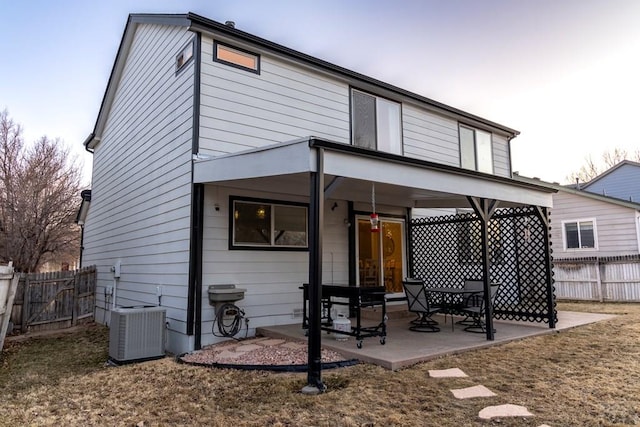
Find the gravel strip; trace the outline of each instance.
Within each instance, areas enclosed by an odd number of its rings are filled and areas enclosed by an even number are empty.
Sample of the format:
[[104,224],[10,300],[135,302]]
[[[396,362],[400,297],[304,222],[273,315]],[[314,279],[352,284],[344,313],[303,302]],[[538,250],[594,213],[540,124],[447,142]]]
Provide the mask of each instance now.
[[[196,351],[180,356],[181,360],[188,363],[211,364],[256,365],[269,365],[273,366],[286,365],[306,365],[308,361],[307,345],[298,341],[277,340],[259,337],[240,341],[232,340],[210,345]],[[323,363],[341,362],[349,360],[333,350],[321,349],[321,359]]]

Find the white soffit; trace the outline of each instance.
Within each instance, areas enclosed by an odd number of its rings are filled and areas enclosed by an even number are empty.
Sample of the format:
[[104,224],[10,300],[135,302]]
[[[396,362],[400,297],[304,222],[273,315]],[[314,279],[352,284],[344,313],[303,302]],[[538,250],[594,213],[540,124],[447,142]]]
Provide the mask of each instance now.
[[[514,204],[531,205],[552,207],[552,194],[544,189],[538,190],[523,187],[517,183],[501,182],[465,174],[427,168],[412,164],[400,163],[379,158],[356,156],[348,153],[326,150],[325,154],[324,171],[328,174],[384,183],[398,186],[458,195],[500,200]],[[423,206],[417,199],[414,207],[434,207],[428,200]]]
[[311,171],[315,169],[315,150],[310,150],[308,140],[303,140],[271,146],[207,159],[194,161],[194,183],[218,182],[292,174]]

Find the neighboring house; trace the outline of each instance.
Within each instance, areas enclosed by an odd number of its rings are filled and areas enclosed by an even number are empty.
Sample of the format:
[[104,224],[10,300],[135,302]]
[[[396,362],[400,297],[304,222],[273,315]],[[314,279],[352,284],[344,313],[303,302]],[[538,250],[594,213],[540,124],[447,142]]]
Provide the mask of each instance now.
[[[629,201],[629,194],[640,186],[640,164],[624,161],[577,190],[573,185],[563,186],[513,174],[515,178],[528,182],[542,184],[558,191],[553,196],[553,207],[551,211],[551,234],[557,297],[576,299],[640,300],[640,220],[640,202]],[[623,197],[612,197],[592,192],[594,188],[610,190]]]
[[586,191],[602,195],[633,202],[640,203],[640,163],[625,160],[620,162],[587,183],[580,184],[580,189]]
[[[385,286],[390,293],[402,292],[401,279],[416,271],[409,241],[409,227],[413,208],[467,208],[471,207],[487,222],[497,207],[537,207],[543,225],[553,189],[511,179],[510,141],[518,131],[252,35],[191,13],[183,15],[130,15],[92,134],[84,142],[93,155],[92,190],[83,196],[83,241],[82,264],[98,266],[97,319],[103,319],[113,306],[162,305],[168,310],[168,350],[180,354],[220,340],[211,333],[215,312],[206,299],[209,285],[233,284],[247,291],[239,304],[250,318],[249,335],[259,326],[301,323],[302,283],[325,281],[364,285],[366,280]],[[469,258],[451,257],[476,271],[489,271],[482,254]],[[540,285],[546,295],[543,302],[553,312],[549,272],[543,264]],[[378,213],[380,233],[371,233],[370,214]],[[549,254],[542,238],[537,250],[543,263]],[[470,240],[486,242],[485,235],[479,232]]]

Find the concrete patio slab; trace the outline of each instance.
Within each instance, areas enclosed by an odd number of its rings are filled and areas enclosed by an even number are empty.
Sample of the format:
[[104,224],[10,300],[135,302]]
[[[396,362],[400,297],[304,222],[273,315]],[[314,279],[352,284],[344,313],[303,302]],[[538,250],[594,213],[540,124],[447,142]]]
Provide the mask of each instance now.
[[[362,349],[357,349],[357,340],[337,341],[332,334],[322,331],[321,346],[336,351],[347,357],[374,364],[393,370],[400,369],[421,362],[445,356],[488,347],[530,337],[556,333],[572,328],[616,317],[612,315],[562,311],[558,313],[558,321],[555,329],[550,329],[548,324],[495,320],[494,325],[496,331],[494,341],[488,341],[485,335],[465,332],[460,324],[451,329],[451,318],[447,315],[446,324],[442,316],[432,316],[443,326],[438,333],[422,333],[409,331],[409,319],[405,318],[390,319],[387,323],[387,334],[384,346],[377,337],[363,339]],[[258,328],[257,333],[270,338],[285,338],[306,341],[307,339],[300,323]],[[371,324],[372,320],[364,320],[363,324]],[[462,319],[454,317],[454,321]]]
[[429,376],[435,378],[454,378],[467,377],[467,374],[462,371],[461,369],[457,368],[449,368],[451,369],[435,370],[429,370]]
[[451,391],[456,399],[466,399],[480,397],[493,397],[497,395],[486,387],[482,385],[478,385],[474,386],[461,389],[452,389]]
[[503,404],[505,405],[490,406],[483,409],[479,412],[479,417],[484,420],[489,420],[493,418],[516,417],[531,417],[535,415],[528,411],[526,407],[518,405],[508,404]]

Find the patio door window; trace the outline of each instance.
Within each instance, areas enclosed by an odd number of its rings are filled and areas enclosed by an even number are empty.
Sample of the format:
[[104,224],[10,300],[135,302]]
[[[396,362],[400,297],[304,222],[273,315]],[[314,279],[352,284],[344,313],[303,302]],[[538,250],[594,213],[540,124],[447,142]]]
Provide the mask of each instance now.
[[371,232],[371,225],[368,218],[362,217],[357,219],[358,229],[358,256],[359,282],[360,286],[385,286],[386,291],[390,293],[401,293],[404,261],[404,222],[400,220],[387,219],[381,218],[380,223],[380,232]]

